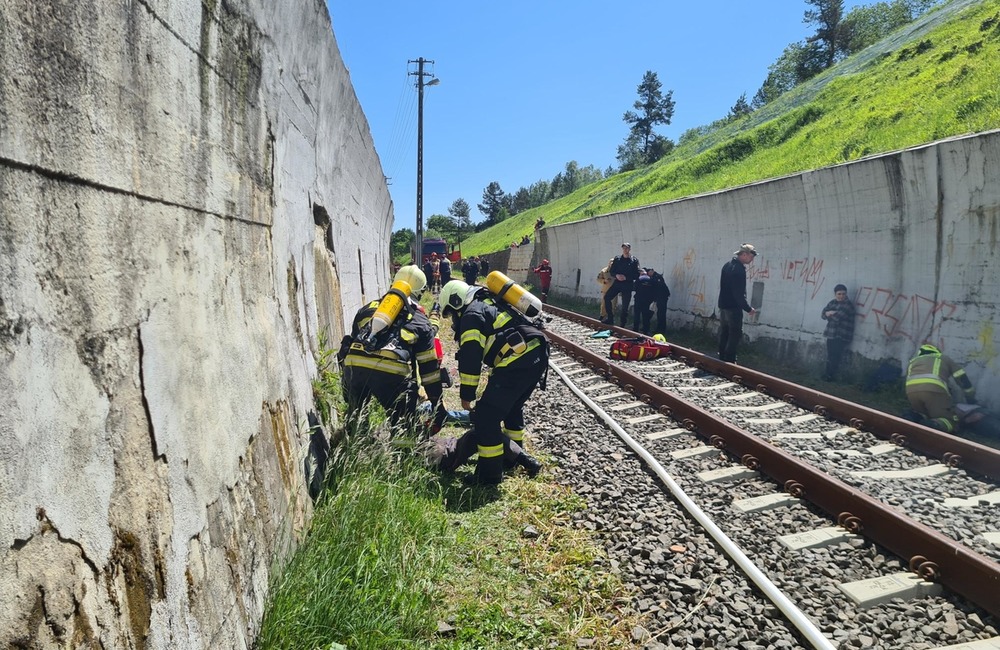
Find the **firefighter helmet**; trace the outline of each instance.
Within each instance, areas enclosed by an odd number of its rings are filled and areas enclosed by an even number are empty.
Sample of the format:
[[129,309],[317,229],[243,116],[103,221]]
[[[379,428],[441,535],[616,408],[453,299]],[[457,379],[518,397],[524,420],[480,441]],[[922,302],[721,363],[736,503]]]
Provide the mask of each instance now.
[[418,297],[426,286],[426,277],[423,271],[415,265],[407,265],[400,268],[396,273],[393,279],[393,282],[402,280],[410,286],[412,296]]
[[443,315],[448,315],[450,310],[457,312],[464,308],[469,303],[470,291],[470,287],[466,282],[459,280],[451,280],[442,287],[439,297]]
[[920,346],[918,353],[922,355],[927,354],[940,354],[940,350],[936,346],[929,344],[925,344]]

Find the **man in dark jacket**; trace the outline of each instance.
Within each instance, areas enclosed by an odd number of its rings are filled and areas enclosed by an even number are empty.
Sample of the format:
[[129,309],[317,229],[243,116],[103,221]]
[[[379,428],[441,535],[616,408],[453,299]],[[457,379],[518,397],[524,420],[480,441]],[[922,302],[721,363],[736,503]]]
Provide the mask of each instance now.
[[609,268],[609,274],[614,278],[614,282],[604,296],[605,309],[608,315],[605,324],[614,324],[614,309],[612,302],[616,296],[621,295],[622,304],[619,323],[621,327],[626,327],[634,282],[639,278],[639,262],[637,258],[631,256],[631,244],[625,241],[622,245],[622,254],[614,258]]
[[465,282],[470,285],[474,285],[479,271],[479,268],[474,258],[471,257],[466,259],[462,266],[462,272]]
[[657,315],[657,324],[655,333],[666,334],[666,308],[670,293],[663,276],[652,268],[646,266],[635,283],[635,309],[633,321],[633,329],[648,335],[653,333],[651,326],[652,316],[651,308],[655,303]]
[[447,256],[443,256],[440,261],[440,268],[441,286],[452,280],[452,269],[451,262]]
[[718,303],[720,323],[719,334],[719,360],[736,363],[737,349],[742,337],[743,312],[753,315],[757,311],[748,304],[746,297],[746,273],[745,266],[751,263],[758,253],[753,245],[745,243],[734,254],[732,259],[722,267]]

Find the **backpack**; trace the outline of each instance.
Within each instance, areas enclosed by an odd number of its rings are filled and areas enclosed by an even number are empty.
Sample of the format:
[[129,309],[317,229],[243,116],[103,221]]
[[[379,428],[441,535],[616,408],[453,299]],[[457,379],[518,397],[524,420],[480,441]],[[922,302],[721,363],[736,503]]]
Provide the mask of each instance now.
[[670,354],[671,347],[667,344],[659,343],[648,337],[640,337],[636,338],[620,339],[612,343],[609,354],[610,359],[628,361],[650,360]]

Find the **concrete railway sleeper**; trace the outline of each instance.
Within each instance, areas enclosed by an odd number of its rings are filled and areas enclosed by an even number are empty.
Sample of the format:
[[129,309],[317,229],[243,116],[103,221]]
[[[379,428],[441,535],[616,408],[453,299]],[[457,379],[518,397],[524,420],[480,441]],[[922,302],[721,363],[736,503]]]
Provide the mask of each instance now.
[[[737,381],[721,382],[717,379],[710,403],[739,405],[702,408],[674,393],[694,394],[707,381],[691,376],[709,369],[678,364],[673,358],[646,363],[610,363],[603,355],[577,345],[567,336],[574,328],[561,320],[548,327],[554,342],[611,382],[608,391],[594,399],[606,401],[609,412],[644,410],[649,413],[627,421],[649,428],[649,423],[666,424],[668,415],[681,425],[653,433],[658,444],[675,437],[678,432],[695,432],[711,444],[692,448],[689,441],[673,452],[680,458],[699,456],[727,456],[741,460],[742,469],[719,468],[719,476],[740,476],[759,472],[767,474],[789,493],[786,498],[806,499],[851,532],[862,534],[901,557],[919,578],[943,585],[994,615],[1000,617],[1000,563],[977,552],[863,491],[869,484],[893,482],[896,476],[875,475],[871,469],[849,473],[856,486],[849,485],[830,473],[776,447],[779,434],[770,440],[754,435],[709,411],[723,409],[769,415],[782,410],[802,411],[794,405],[749,404],[766,396],[762,388],[748,394]],[[749,421],[794,422],[799,428],[809,422],[814,430],[792,440],[826,440],[821,432],[830,430],[815,413],[777,418],[745,418]],[[978,518],[980,498],[991,486],[966,476],[975,485],[965,488],[968,520]],[[641,371],[658,377],[679,379],[683,384],[666,389],[637,374]],[[912,472],[926,465],[926,460],[909,454],[901,472]],[[962,493],[961,487],[932,488],[929,493]],[[965,473],[942,466],[953,483]],[[589,346],[608,346],[607,342],[590,341]],[[778,496],[769,496],[761,501],[781,502]],[[577,332],[574,338],[589,338],[588,332]],[[849,457],[844,448],[833,452]],[[878,459],[881,454],[869,453],[869,459]],[[981,526],[992,527],[996,522],[987,522]]]

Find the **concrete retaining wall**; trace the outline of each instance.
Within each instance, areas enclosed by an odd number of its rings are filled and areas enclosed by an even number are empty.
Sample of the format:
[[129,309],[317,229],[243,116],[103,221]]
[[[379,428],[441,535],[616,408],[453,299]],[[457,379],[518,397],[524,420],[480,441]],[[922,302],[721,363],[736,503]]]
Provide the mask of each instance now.
[[310,440],[305,427],[320,331],[336,344],[354,306],[386,289],[392,205],[368,127],[337,49],[325,4],[316,0],[78,2],[5,0],[0,22],[0,603],[0,644],[4,647],[247,647],[258,627],[271,571],[287,554],[311,513],[303,468]]
[[761,312],[744,328],[749,340],[772,343],[777,353],[821,369],[825,354],[821,311],[838,283],[846,284],[858,314],[852,351],[861,358],[904,365],[923,341],[930,341],[966,366],[983,402],[1000,409],[1000,371],[997,324],[1000,300],[1000,131],[942,142],[726,191],[684,199],[543,229],[534,256],[547,255],[553,266],[552,292],[595,300],[599,294],[595,275],[626,239],[641,263],[663,272],[670,287],[669,316],[672,326],[715,328],[720,269],[742,242],[752,242],[761,253],[748,268],[748,296]]

